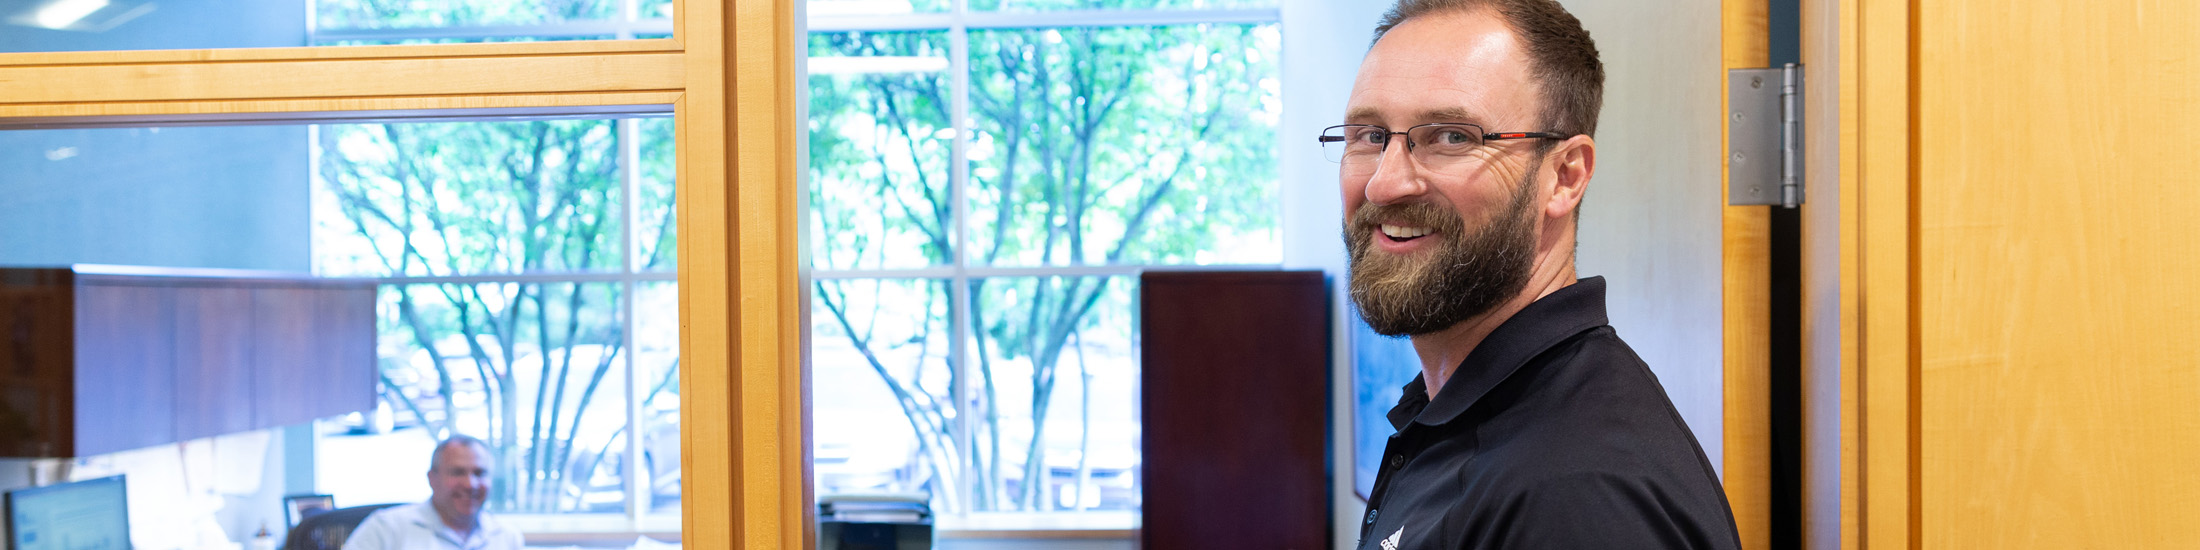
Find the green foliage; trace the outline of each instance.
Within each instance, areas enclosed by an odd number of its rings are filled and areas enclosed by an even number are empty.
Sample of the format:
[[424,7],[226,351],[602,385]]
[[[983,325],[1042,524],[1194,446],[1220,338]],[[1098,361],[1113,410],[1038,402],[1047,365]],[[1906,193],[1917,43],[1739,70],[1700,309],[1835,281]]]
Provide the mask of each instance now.
[[636,269],[643,271],[673,271],[677,265],[676,182],[676,139],[673,120],[669,118],[644,118],[636,121],[640,151],[637,192],[639,196],[635,230],[639,236],[639,247],[636,251]]
[[614,19],[619,16],[620,0],[315,0],[317,24],[322,28],[431,28],[435,27],[531,25],[569,21]]
[[[1275,52],[1281,47],[1273,25],[1190,25],[1146,28],[1070,28],[971,32],[968,230],[967,262],[977,265],[1046,266],[1113,264],[1156,265],[1276,260],[1274,129],[1277,107]],[[881,312],[851,313],[845,282],[820,283],[816,289],[823,338],[837,332],[848,338],[895,394],[924,450],[934,495],[955,510],[1046,510],[1045,430],[1063,353],[1090,331],[1107,331],[1092,313],[1104,304],[1128,310],[1126,284],[1107,277],[1034,277],[969,281],[975,344],[968,354],[980,388],[965,414],[983,419],[969,437],[957,437],[938,404],[954,400],[919,383],[920,367],[891,365],[891,346],[941,346],[947,335],[924,332],[884,340],[855,327]],[[813,75],[808,119],[812,265],[828,269],[887,269],[952,264],[955,258],[950,71]],[[900,57],[908,68],[948,54],[943,33],[820,33],[811,35],[812,67],[826,66],[815,57]],[[1002,403],[1005,384],[1029,384],[1030,403]],[[1028,379],[998,378],[997,363],[1029,364]],[[898,313],[907,317],[945,302],[945,289],[927,289],[923,309]],[[964,504],[954,497],[966,483],[975,499]]]
[[1276,40],[1272,26],[1197,25],[1172,27],[990,31],[971,33],[973,75],[972,110],[978,133],[973,153],[973,261],[996,265],[1165,264],[1205,263],[1198,252],[1221,252],[1227,237],[1275,231],[1274,89]]
[[323,127],[320,139],[322,180],[342,213],[350,234],[325,235],[317,247],[317,265],[324,274],[421,276],[617,269],[619,227],[616,135],[609,120],[447,124],[395,124]]
[[[342,217],[322,221],[324,234],[316,238],[319,269],[325,274],[405,276],[563,272],[617,268],[620,264],[619,142],[612,120],[322,126],[320,132],[322,199]],[[492,505],[506,511],[576,510],[599,466],[624,428],[623,335],[617,305],[625,298],[615,283],[533,283],[421,284],[385,287],[382,324],[384,392],[438,437],[461,431],[487,440],[499,455]],[[670,210],[669,176],[643,201]],[[659,229],[658,243],[670,242],[669,229]]]
[[[952,237],[949,107],[949,74],[940,71],[926,72],[811,76],[808,126],[811,218],[814,265],[837,269],[918,267],[952,262]],[[942,32],[919,33],[821,33],[810,36],[812,57],[899,57],[942,58],[947,54]]]

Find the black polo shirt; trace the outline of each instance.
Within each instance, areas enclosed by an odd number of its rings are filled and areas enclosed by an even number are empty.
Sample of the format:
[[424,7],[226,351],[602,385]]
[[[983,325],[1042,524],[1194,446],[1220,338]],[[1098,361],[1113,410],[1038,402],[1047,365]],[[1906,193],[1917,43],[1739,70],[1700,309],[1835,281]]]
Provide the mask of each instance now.
[[1359,548],[1365,550],[1611,548],[1740,549],[1732,513],[1710,463],[1648,367],[1607,325],[1604,279],[1594,276],[1541,298],[1509,318],[1470,353],[1432,402],[1419,376],[1405,387],[1403,399],[1387,416],[1399,432],[1390,437],[1363,523]]

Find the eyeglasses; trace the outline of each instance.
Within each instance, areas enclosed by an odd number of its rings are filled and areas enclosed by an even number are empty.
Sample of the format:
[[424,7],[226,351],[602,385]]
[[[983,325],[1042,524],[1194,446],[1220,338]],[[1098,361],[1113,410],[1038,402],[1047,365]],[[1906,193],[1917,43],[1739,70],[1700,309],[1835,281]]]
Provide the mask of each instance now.
[[1407,151],[1420,166],[1434,170],[1452,167],[1489,141],[1520,139],[1563,139],[1572,136],[1551,132],[1513,132],[1491,133],[1474,124],[1458,123],[1430,123],[1410,127],[1403,131],[1392,131],[1384,127],[1364,124],[1345,124],[1325,128],[1319,139],[1328,160],[1342,164],[1347,174],[1372,174],[1378,166],[1393,136],[1405,135]]

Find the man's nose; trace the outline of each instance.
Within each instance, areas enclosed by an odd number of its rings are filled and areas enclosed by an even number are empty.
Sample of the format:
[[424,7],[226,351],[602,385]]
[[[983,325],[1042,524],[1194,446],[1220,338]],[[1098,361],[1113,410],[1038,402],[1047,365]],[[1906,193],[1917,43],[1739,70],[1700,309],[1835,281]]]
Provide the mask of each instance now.
[[1364,189],[1365,199],[1370,203],[1382,205],[1397,204],[1427,192],[1427,184],[1421,177],[1419,168],[1410,156],[1411,145],[1405,135],[1394,135],[1385,144],[1383,153],[1379,157],[1377,166]]

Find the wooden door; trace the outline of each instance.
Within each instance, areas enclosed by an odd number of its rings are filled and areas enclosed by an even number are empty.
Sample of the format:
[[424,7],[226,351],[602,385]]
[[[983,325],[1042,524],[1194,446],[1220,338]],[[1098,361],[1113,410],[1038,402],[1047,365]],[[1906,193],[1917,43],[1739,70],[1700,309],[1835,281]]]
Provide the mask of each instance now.
[[1840,366],[1844,379],[1843,446],[1861,449],[1843,462],[1842,546],[1957,548],[2159,548],[2188,546],[2199,540],[2200,438],[2200,340],[2187,332],[2200,323],[2200,294],[2185,282],[2200,260],[2200,154],[2191,150],[2200,125],[2200,7],[2190,2],[2041,0],[2018,5],[1980,0],[1917,2],[1853,0],[1838,7],[1842,186],[1839,233],[1816,237],[1840,242],[1838,300],[1819,305],[1840,311]]

